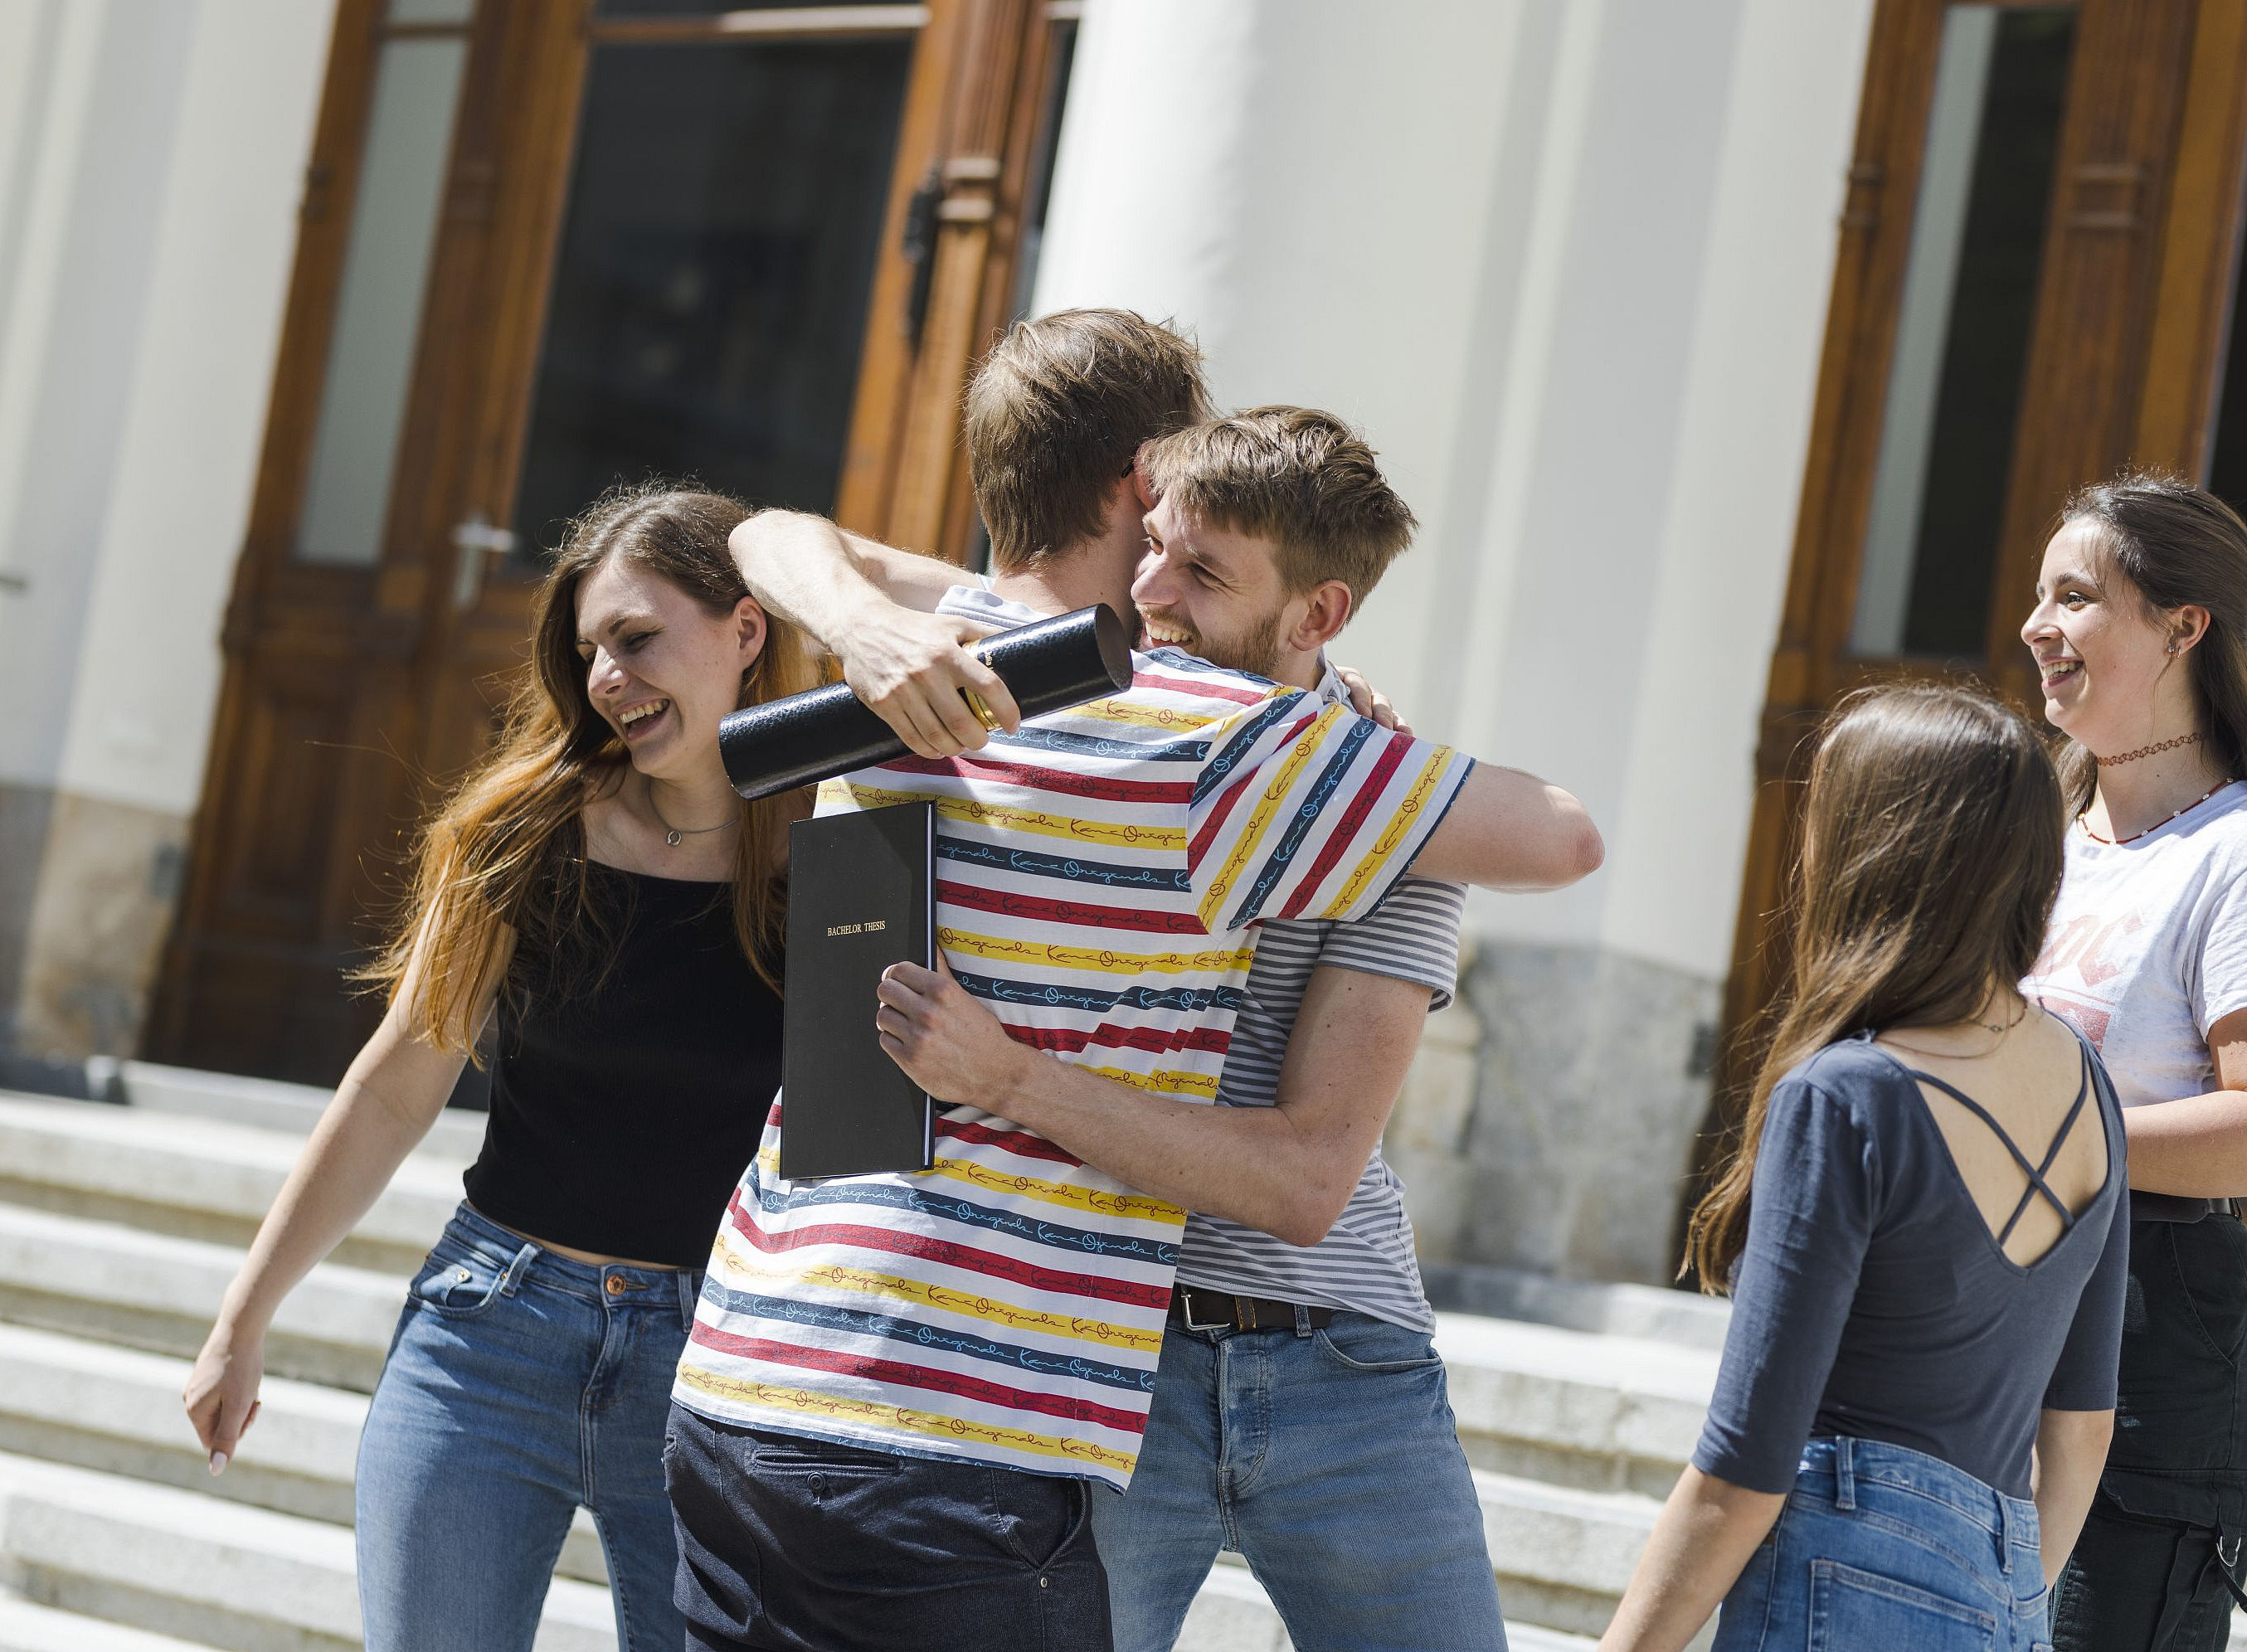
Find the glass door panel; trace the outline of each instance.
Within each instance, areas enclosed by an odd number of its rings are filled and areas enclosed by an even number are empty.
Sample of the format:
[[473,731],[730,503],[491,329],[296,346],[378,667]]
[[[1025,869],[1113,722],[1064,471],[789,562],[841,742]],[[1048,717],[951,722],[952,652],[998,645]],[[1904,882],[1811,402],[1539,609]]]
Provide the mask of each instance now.
[[1850,646],[1858,657],[1916,656],[1979,660],[1984,648],[2076,22],[2073,7],[2012,7],[1969,3],[1948,9],[1927,126],[1903,290],[1890,365]]
[[607,485],[653,474],[696,477],[755,503],[830,511],[841,468],[914,40],[911,33],[884,36],[595,46],[591,65],[515,515],[519,543],[533,555]]
[[466,0],[395,0],[382,35],[305,490],[294,538],[294,555],[302,563],[371,568],[379,557],[460,94],[468,50]]

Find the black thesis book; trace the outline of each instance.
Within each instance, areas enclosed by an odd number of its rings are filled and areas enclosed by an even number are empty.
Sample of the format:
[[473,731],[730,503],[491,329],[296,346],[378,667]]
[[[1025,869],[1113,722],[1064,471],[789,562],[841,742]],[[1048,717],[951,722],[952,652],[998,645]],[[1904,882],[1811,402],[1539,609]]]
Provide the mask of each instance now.
[[876,1025],[877,988],[884,968],[905,960],[932,966],[933,943],[933,806],[912,803],[805,819],[791,826],[784,1012],[783,1085],[779,1174],[789,1179],[927,1170],[932,1162],[931,1099],[882,1048]]

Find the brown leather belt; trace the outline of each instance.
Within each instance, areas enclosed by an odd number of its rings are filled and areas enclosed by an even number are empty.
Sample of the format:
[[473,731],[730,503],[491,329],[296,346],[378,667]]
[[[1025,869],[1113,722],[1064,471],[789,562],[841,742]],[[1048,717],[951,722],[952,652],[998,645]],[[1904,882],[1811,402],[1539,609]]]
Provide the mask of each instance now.
[[1196,1330],[1232,1329],[1296,1329],[1300,1311],[1310,1328],[1324,1328],[1331,1323],[1335,1311],[1329,1307],[1297,1305],[1274,1300],[1243,1296],[1181,1284],[1174,1287],[1167,1320],[1172,1326]]

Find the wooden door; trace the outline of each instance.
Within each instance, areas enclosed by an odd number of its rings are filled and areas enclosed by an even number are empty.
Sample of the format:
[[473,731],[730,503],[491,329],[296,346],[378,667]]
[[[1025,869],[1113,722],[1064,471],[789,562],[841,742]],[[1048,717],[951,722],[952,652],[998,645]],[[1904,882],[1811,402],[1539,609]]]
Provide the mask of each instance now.
[[536,581],[563,522],[611,481],[690,474],[758,503],[835,511],[852,525],[958,556],[967,543],[970,509],[950,433],[966,365],[1007,314],[1021,229],[1066,64],[1075,8],[1008,0],[816,6],[661,0],[340,0],[256,501],[223,634],[227,668],[183,900],[147,1041],[156,1059],[319,1082],[334,1081],[379,1012],[344,981],[394,899],[416,815],[484,746],[524,647]]
[[1758,790],[1726,1003],[1728,1037],[1700,1172],[1723,1146],[1756,1054],[1761,1018],[1787,967],[1780,911],[1791,877],[1806,735],[1854,687],[1900,677],[1972,676],[2031,707],[2035,681],[2018,636],[2044,542],[2068,492],[2133,459],[2206,475],[2219,364],[2228,329],[2247,158],[2247,0],[1881,0],[1875,16],[1861,116],[1840,224],[1840,244],[1795,546],[1756,758]]

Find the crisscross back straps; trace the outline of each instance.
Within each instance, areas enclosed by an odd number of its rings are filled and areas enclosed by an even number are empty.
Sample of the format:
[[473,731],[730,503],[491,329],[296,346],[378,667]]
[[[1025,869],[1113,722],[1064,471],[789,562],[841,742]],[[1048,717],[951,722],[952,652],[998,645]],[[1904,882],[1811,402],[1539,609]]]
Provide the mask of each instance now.
[[1981,1104],[1950,1083],[1929,1073],[1909,1068],[1903,1069],[1916,1081],[1935,1086],[1977,1116],[2003,1144],[2028,1178],[2028,1184],[1997,1239],[2001,1249],[2039,1192],[2052,1205],[2060,1221],[2062,1239],[2071,1231],[2078,1218],[2046,1180],[2048,1171],[2058,1157],[2092,1092],[2089,1050],[2079,1039],[2080,1063],[2078,1094],[2039,1164],[2032,1164],[2006,1130]]

